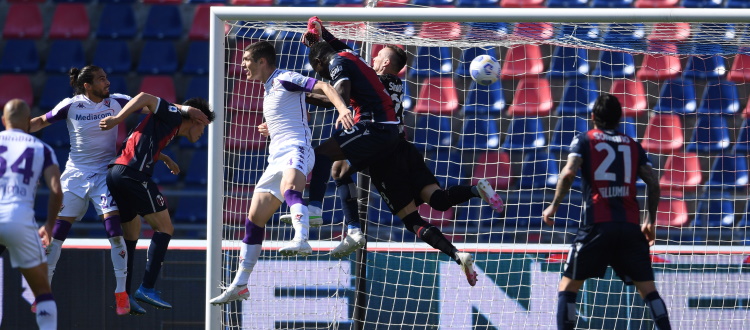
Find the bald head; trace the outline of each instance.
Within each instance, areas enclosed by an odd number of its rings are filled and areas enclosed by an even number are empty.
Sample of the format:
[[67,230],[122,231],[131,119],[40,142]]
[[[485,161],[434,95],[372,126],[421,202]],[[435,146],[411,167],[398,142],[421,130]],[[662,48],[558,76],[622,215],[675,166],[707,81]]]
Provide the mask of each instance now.
[[6,128],[7,129],[15,128],[25,130],[27,133],[29,129],[31,111],[27,103],[20,99],[12,99],[6,103],[3,110],[2,121]]

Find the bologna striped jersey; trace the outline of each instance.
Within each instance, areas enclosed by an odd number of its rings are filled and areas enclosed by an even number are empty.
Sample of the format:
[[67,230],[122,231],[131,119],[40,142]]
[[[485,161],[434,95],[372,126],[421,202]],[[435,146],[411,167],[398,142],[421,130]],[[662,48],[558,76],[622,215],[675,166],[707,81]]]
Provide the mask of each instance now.
[[605,222],[626,222],[640,224],[640,216],[639,207],[636,197],[636,184],[638,168],[643,165],[651,165],[644,150],[640,144],[633,139],[614,130],[594,129],[576,136],[571,145],[571,155],[581,157],[583,161],[581,169],[583,198],[585,205],[582,226]]
[[350,101],[354,114],[354,119],[355,123],[361,120],[369,120],[380,123],[387,123],[398,124],[399,122],[394,109],[393,102],[374,70],[358,56],[348,51],[342,51],[333,57],[329,65],[330,74],[332,79],[332,85],[335,86],[341,81],[346,80],[350,80]]

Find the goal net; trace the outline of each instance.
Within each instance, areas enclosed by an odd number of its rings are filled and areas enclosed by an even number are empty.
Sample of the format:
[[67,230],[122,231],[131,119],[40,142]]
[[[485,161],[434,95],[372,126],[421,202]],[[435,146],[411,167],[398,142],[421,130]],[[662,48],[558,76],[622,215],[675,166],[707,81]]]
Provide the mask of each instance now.
[[[329,31],[369,60],[387,43],[404,47],[409,59],[403,73],[406,134],[422,153],[442,187],[475,183],[482,178],[489,180],[506,202],[501,215],[477,198],[441,213],[422,204],[419,212],[460,249],[474,254],[480,282],[471,288],[456,264],[414,237],[390,211],[373,188],[368,187],[366,245],[364,257],[331,258],[330,251],[341,241],[346,230],[332,181],[323,204],[324,226],[311,230],[312,256],[301,258],[285,258],[276,251],[294,235],[291,227],[279,221],[279,216],[289,212],[285,203],[268,223],[262,256],[250,278],[250,299],[220,307],[207,307],[207,329],[555,329],[557,285],[571,243],[581,219],[583,206],[579,176],[550,228],[541,222],[541,212],[553,198],[558,174],[567,160],[568,148],[575,135],[594,127],[590,118],[594,99],[603,92],[615,95],[625,108],[620,130],[642,143],[660,177],[662,196],[657,217],[657,243],[652,249],[656,281],[676,329],[750,329],[750,284],[747,229],[748,140],[750,56],[747,10],[666,9],[634,10],[411,8],[212,8],[211,101],[219,115],[211,130],[209,201],[209,239],[207,295],[214,296],[233,279],[253,188],[267,164],[267,140],[256,132],[262,120],[263,84],[247,81],[240,64],[244,46],[262,39],[275,44],[278,67],[314,76],[300,38],[309,16],[318,15]],[[578,329],[649,329],[654,328],[642,298],[609,270],[604,278],[587,281],[578,297]],[[481,53],[495,57],[501,65],[501,79],[488,86],[477,85],[469,76],[469,62]],[[310,124],[316,146],[332,134],[336,111],[310,106]],[[638,182],[638,196],[645,201],[645,184]]]

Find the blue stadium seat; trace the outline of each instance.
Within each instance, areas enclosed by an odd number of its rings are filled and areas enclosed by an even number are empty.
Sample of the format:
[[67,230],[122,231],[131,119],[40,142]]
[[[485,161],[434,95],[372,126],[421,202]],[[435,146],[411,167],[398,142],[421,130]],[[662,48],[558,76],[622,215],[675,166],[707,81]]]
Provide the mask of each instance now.
[[[746,207],[742,217],[740,221],[736,226],[741,228],[750,226],[750,218],[749,220],[750,214],[750,203],[746,203]],[[744,238],[747,239],[747,238],[748,237]]]
[[185,93],[185,99],[187,99],[195,97],[199,97],[207,100],[208,98],[209,86],[207,77],[194,77],[189,81],[187,89]]
[[308,58],[309,52],[309,48],[305,46],[297,40],[290,40],[282,43],[276,60],[278,68],[297,72],[306,75],[312,71],[312,67],[310,66]]
[[449,74],[453,71],[452,62],[452,58],[450,48],[446,47],[431,47],[421,46],[417,48],[417,53],[412,62],[412,66],[409,70],[409,74],[412,78],[421,80],[428,77],[438,76],[444,74]]
[[740,130],[738,134],[736,143],[734,149],[734,153],[742,153],[747,154],[750,150],[750,131],[749,120],[745,119],[742,124]]
[[589,74],[588,50],[583,48],[579,48],[556,46],[551,59],[550,68],[548,74],[548,78],[582,78]]
[[208,176],[208,150],[204,148],[193,150],[193,154],[189,164],[185,178],[185,184],[189,185],[204,186],[207,184]]
[[28,39],[8,39],[4,48],[5,49],[0,60],[0,72],[19,73],[33,73],[38,70],[40,62],[39,54],[36,47],[36,41]]
[[470,65],[472,60],[478,56],[483,55],[489,55],[496,59],[498,59],[495,47],[472,47],[463,50],[459,64],[455,72],[456,76],[461,77],[470,77]]
[[709,178],[706,184],[707,188],[712,189],[745,189],[748,183],[748,168],[746,156],[741,154],[737,155],[727,153],[716,156],[711,169]]
[[458,226],[465,227],[463,226],[476,227],[481,226],[490,227],[490,226],[494,227],[500,224],[507,224],[505,220],[489,206],[478,199],[473,199],[459,207],[456,208],[455,222]]
[[631,53],[610,51],[601,51],[599,59],[599,64],[592,73],[595,76],[603,76],[613,78],[633,78],[635,71],[634,59]]
[[[180,197],[179,201],[173,217],[175,222],[182,223],[205,223],[207,218],[207,199],[205,195],[194,196],[184,196]],[[182,190],[187,192],[196,194],[205,193],[205,188],[201,187],[189,187],[189,188]]]
[[416,6],[426,6],[430,7],[443,6],[451,6],[454,4],[454,0],[412,0],[412,4]]
[[[544,203],[527,202],[521,203],[506,204],[506,210],[504,211],[506,227],[526,228],[543,227],[542,218],[542,213],[545,207]],[[555,215],[554,220],[556,226],[567,226],[571,228],[577,228],[582,218],[583,210],[579,203],[561,203]]]
[[500,140],[498,125],[498,119],[494,116],[487,113],[470,113],[465,115],[463,122],[463,127],[458,144],[458,148],[463,149],[498,149]]
[[461,7],[482,8],[495,8],[499,6],[499,0],[456,0],[455,3],[456,7]]
[[325,7],[340,6],[347,6],[362,5],[364,1],[360,0],[322,0],[320,4],[320,5]]
[[103,68],[103,70],[109,74],[120,74],[129,73],[132,67],[132,62],[131,53],[128,45],[128,41],[122,40],[106,40],[102,39],[97,42],[93,63]]
[[555,38],[563,40],[573,38],[585,41],[594,42],[600,42],[601,32],[597,24],[587,24],[583,23],[573,24],[563,23],[557,26],[557,32]]
[[726,7],[729,8],[750,8],[750,1],[746,0],[726,0]]
[[224,162],[235,164],[235,166],[229,170],[225,172],[225,181],[231,182],[236,185],[255,185],[262,174],[267,157],[265,150],[261,151],[247,150],[243,155],[233,154],[226,156],[229,158]]
[[48,144],[55,149],[60,148],[70,148],[70,139],[68,131],[67,125],[64,121],[62,122],[57,122],[48,126],[41,130],[42,131],[41,140]]
[[727,127],[727,122],[723,116],[719,115],[704,115],[699,115],[694,128],[691,141],[686,145],[686,152],[719,152],[729,148],[730,142],[729,131]]
[[181,14],[180,16],[180,6],[166,5],[152,5],[149,10],[147,18],[143,30],[142,35],[144,39],[179,39],[183,34]]
[[463,157],[462,152],[451,150],[451,148],[442,147],[433,152],[434,157],[426,157],[425,163],[429,169],[433,172],[440,186],[446,188],[462,184],[462,182],[471,176],[470,169],[464,165],[473,163],[473,159]]
[[686,114],[695,113],[697,108],[697,104],[694,84],[692,80],[686,79],[671,79],[664,83],[660,92],[658,101],[656,105],[653,109],[654,112],[681,114]]
[[603,37],[603,43],[612,46],[619,46],[638,49],[645,49],[646,44],[645,41],[645,27],[643,23],[611,23],[609,26]]
[[242,21],[238,21],[237,24],[232,26],[230,32],[227,34],[230,36],[235,36],[238,40],[247,39],[273,39],[278,32],[272,28],[261,30],[257,28],[249,27],[244,26],[248,22]]
[[467,38],[478,37],[483,35],[487,35],[487,33],[493,33],[499,36],[507,35],[511,33],[510,28],[508,23],[502,22],[466,22],[467,29],[466,34]]
[[632,117],[623,117],[619,126],[618,131],[634,139],[638,140],[639,137],[637,133],[637,126],[634,118]]
[[39,106],[42,111],[46,112],[53,109],[59,102],[66,98],[73,96],[73,90],[69,83],[69,77],[66,75],[49,75],[45,81],[41,97],[39,102]]
[[125,77],[117,75],[107,76],[110,83],[110,93],[119,93],[127,95],[131,95]]
[[175,47],[172,41],[159,40],[145,41],[140,56],[140,61],[137,68],[137,72],[143,74],[152,74],[156,75],[161,74],[171,74],[177,72],[178,61]]
[[551,141],[549,147],[549,151],[568,151],[573,140],[578,134],[589,131],[588,119],[578,116],[563,116],[558,119],[553,132],[552,133]]
[[402,106],[405,112],[410,111],[411,111],[415,103],[411,95],[410,89],[408,84],[403,84],[404,90],[403,88]]
[[591,7],[598,8],[632,8],[635,0],[591,0]]
[[96,34],[96,37],[100,39],[124,39],[129,40],[134,38],[138,30],[138,26],[136,22],[134,10],[130,4],[118,3],[114,3],[110,4],[106,4],[102,9],[100,18]]
[[209,60],[209,41],[192,41],[189,46],[187,55],[182,70],[183,73],[187,74],[204,75],[208,74]]
[[[696,38],[701,38],[697,40],[705,38],[717,38],[723,41],[730,41],[735,39],[737,35],[736,26],[732,23],[700,23],[697,27],[698,32],[697,33]],[[715,44],[708,43],[706,46],[715,46]],[[717,51],[722,48],[718,48]],[[699,46],[700,44],[695,45]]]
[[277,0],[277,6],[309,7],[314,7],[318,5],[317,0]]
[[725,81],[710,81],[706,84],[700,105],[698,108],[697,112],[701,114],[719,114],[729,115],[737,113],[740,109],[740,104],[738,92],[735,82]]
[[734,209],[734,202],[732,196],[729,194],[725,193],[721,195],[721,199],[714,198],[710,198],[708,194],[704,194],[698,201],[696,208],[696,215],[693,224],[696,227],[729,227],[733,226],[735,218]]
[[187,3],[192,4],[222,4],[228,2],[225,0],[187,0]]
[[[179,176],[172,174],[166,165],[161,161],[157,161],[153,169],[152,180],[158,185],[169,185],[178,183]],[[175,154],[169,149],[163,149],[162,153],[177,161]]]
[[97,2],[104,4],[114,3],[117,4],[132,4],[136,2],[136,0],[100,0]]
[[686,8],[719,8],[723,7],[723,0],[682,0],[682,6]]
[[596,83],[593,79],[579,78],[567,79],[563,92],[562,98],[556,109],[556,114],[561,115],[576,115],[589,113],[593,110],[593,106],[598,94],[598,88]]
[[584,8],[589,6],[588,0],[547,0],[547,7],[550,8]]
[[[63,172],[67,163],[70,151],[70,146],[68,145],[69,146],[57,147],[53,147],[53,150],[56,156],[59,166],[61,172]],[[60,123],[58,124],[64,127],[66,126],[62,123]],[[67,135],[67,128],[65,132]],[[44,130],[51,128],[49,127]]]
[[546,144],[546,140],[541,120],[537,117],[515,117],[512,118],[504,141],[501,148],[509,150],[513,150],[530,149],[544,147]]
[[472,82],[471,86],[464,102],[463,112],[466,114],[489,114],[500,115],[505,106],[505,101],[501,83],[497,83],[497,82],[487,86],[479,85],[474,82]]
[[526,153],[524,159],[518,186],[523,189],[541,188],[548,187],[552,188],[556,187],[559,172],[558,161],[547,152],[540,150]]
[[728,70],[725,63],[724,57],[720,55],[695,55],[689,57],[686,67],[683,74],[684,78],[690,78],[694,79],[698,78],[705,79],[717,79],[725,75]]
[[81,68],[87,65],[82,42],[78,40],[55,40],[51,42],[49,54],[45,67],[45,71],[49,73],[54,73],[67,74],[72,67]]
[[451,118],[446,116],[441,116],[430,114],[421,115],[419,114],[413,134],[413,142],[418,149],[430,151],[439,146],[450,146],[452,141],[452,135]]

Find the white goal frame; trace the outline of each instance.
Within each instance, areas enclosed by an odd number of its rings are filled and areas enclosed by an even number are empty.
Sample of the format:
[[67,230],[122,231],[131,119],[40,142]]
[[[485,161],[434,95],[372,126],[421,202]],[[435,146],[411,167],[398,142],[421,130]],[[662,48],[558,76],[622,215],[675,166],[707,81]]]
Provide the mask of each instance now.
[[[402,21],[415,22],[549,22],[553,23],[606,22],[618,23],[635,22],[641,23],[662,22],[750,23],[750,9],[711,9],[689,8],[648,9],[596,8],[575,9],[561,8],[423,8],[322,7],[211,7],[210,13],[209,88],[209,101],[216,113],[215,122],[209,127],[209,146],[207,220],[206,301],[205,329],[221,329],[221,308],[207,304],[208,299],[220,293],[222,236],[224,124],[225,97],[224,82],[224,44],[225,36],[224,21],[305,21],[312,16],[318,16],[325,21],[351,21],[384,22]],[[742,246],[694,246],[688,251],[683,247],[654,246],[652,250],[674,253],[705,253],[709,251],[720,251],[731,254],[750,253],[750,247]],[[566,250],[562,245],[547,245],[549,251]],[[506,244],[495,248],[502,249],[512,248]],[[268,246],[274,246],[273,242],[266,242]]]

